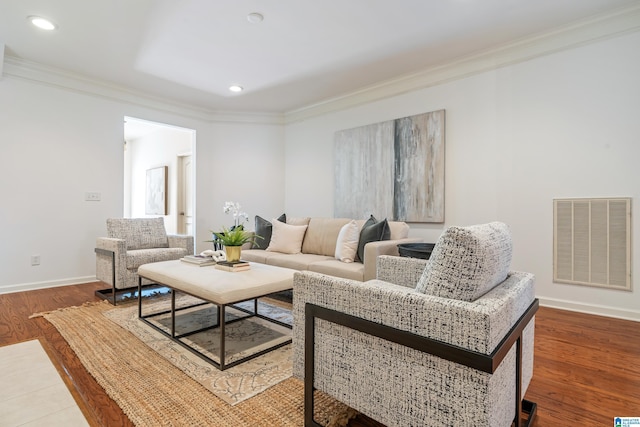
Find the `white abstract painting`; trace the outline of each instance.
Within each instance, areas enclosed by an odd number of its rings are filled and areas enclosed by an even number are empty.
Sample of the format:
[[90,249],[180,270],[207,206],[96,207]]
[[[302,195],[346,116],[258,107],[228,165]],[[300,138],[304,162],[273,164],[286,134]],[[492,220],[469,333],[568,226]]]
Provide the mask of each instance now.
[[444,223],[444,142],[445,110],[422,114],[336,132],[334,144],[335,163],[334,216],[339,217],[365,219],[371,214],[379,218],[410,222]]
[[166,215],[167,207],[166,193],[167,185],[167,166],[148,169],[146,173],[146,189],[145,214],[150,215]]

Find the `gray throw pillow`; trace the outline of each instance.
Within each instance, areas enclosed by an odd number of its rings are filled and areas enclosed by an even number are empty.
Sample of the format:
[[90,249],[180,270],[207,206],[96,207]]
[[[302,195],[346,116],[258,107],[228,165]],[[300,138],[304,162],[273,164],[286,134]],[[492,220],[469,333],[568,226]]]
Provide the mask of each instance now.
[[390,231],[387,219],[379,222],[371,215],[369,219],[364,224],[360,233],[360,238],[358,244],[357,254],[358,258],[361,262],[364,262],[364,248],[367,243],[375,241],[390,240]]
[[[265,249],[268,247],[271,240],[272,232],[272,227],[273,227],[271,222],[261,217],[256,215],[255,218],[255,234],[263,238],[256,238],[254,244],[252,248],[257,249]],[[276,219],[281,222],[286,223],[286,214],[284,213]]]

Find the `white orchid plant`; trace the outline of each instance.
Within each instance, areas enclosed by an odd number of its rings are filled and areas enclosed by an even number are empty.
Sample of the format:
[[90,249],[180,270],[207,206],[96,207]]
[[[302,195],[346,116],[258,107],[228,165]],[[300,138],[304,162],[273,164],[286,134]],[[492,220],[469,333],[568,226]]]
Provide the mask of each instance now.
[[223,226],[221,231],[211,231],[213,238],[210,242],[214,243],[214,249],[221,249],[221,246],[241,246],[248,242],[255,243],[255,238],[262,238],[261,236],[257,236],[253,233],[247,232],[244,231],[244,225],[240,222],[247,222],[249,218],[246,212],[241,211],[241,205],[237,202],[226,201],[223,207],[224,214],[231,214],[234,219],[234,225],[229,228]]
[[244,228],[240,221],[247,222],[249,218],[246,212],[241,211],[241,206],[238,202],[226,201],[223,207],[224,214],[232,214],[234,220],[234,224],[233,228],[237,228],[241,226]]

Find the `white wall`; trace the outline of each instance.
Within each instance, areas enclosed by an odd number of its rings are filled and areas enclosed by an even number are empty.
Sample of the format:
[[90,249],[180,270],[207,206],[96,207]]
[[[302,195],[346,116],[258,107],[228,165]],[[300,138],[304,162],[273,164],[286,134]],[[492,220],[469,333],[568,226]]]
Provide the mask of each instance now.
[[[280,215],[284,205],[284,143],[282,126],[269,124],[223,123],[201,119],[165,108],[143,107],[144,102],[123,102],[109,96],[87,94],[79,90],[71,90],[12,76],[15,71],[13,65],[0,81],[0,192],[2,199],[0,210],[0,293],[85,282],[95,278],[95,238],[106,235],[106,218],[123,216],[123,178],[124,174],[123,137],[123,117],[128,116],[193,129],[198,133],[195,152],[196,184],[196,248],[209,247],[203,241],[211,238],[207,230],[227,223],[229,219],[222,213],[222,204],[229,199],[244,202],[247,212],[253,215],[259,211],[269,215]],[[98,202],[83,201],[86,191],[100,192],[102,200]],[[41,255],[41,266],[30,266],[30,255]]]
[[[445,224],[412,224],[411,234],[433,242],[448,225],[466,225],[497,220],[506,222],[512,229],[515,248],[512,268],[536,273],[537,293],[543,304],[640,320],[640,278],[634,274],[633,292],[552,283],[552,199],[559,197],[633,197],[635,205],[639,194],[640,114],[640,33],[633,33],[535,59],[421,90],[291,124],[286,127],[286,212],[297,215],[333,216],[333,134],[339,130],[440,109],[446,109]],[[639,212],[635,212],[632,241],[640,242]],[[640,251],[633,251],[633,271],[640,265]]]
[[[177,234],[178,216],[177,208],[178,198],[177,190],[178,178],[178,156],[191,152],[192,132],[187,130],[167,127],[160,127],[156,131],[128,142],[126,148],[131,160],[130,185],[130,212],[128,216],[135,218],[154,217],[159,215],[147,215],[145,211],[146,189],[146,174],[148,169],[166,166],[167,170],[167,213],[164,217],[165,228],[168,234]],[[127,187],[125,180],[124,194],[126,200],[127,194]]]
[[251,217],[247,227],[252,230],[254,225],[254,216],[259,215],[266,218],[281,215],[284,205],[284,131],[282,125],[215,123],[212,128],[211,141],[202,143],[198,133],[197,164],[197,221],[196,250],[200,251],[211,248],[211,244],[204,241],[211,240],[210,230],[219,230],[221,226],[233,226],[233,217],[223,214],[223,206],[226,200],[241,203],[242,209]]
[[[27,283],[66,281],[75,278],[90,278],[95,275],[93,247],[96,236],[102,231],[105,217],[122,214],[121,190],[122,186],[122,116],[113,103],[5,77],[0,82],[0,141],[2,153],[0,157],[0,191],[2,198],[0,233],[3,242],[0,246],[0,287]],[[102,202],[84,202],[84,194],[87,190],[101,192]],[[30,266],[30,255],[41,255],[41,266]]]
[[[239,201],[250,216],[276,217],[284,211],[291,216],[333,216],[333,133],[339,130],[444,108],[446,112],[446,224],[413,224],[411,234],[434,242],[445,226],[500,220],[511,225],[515,246],[513,268],[536,273],[538,295],[545,304],[624,317],[640,319],[637,274],[633,293],[552,283],[552,198],[560,197],[630,196],[637,203],[640,169],[636,165],[639,157],[640,67],[640,33],[632,33],[454,81],[283,126],[260,121],[208,119],[203,115],[141,100],[120,101],[129,95],[112,96],[104,86],[97,85],[94,96],[85,92],[85,81],[65,90],[59,76],[38,83],[34,70],[26,70],[20,78],[14,63],[4,67],[5,74],[0,81],[0,219],[0,293],[87,281],[95,277],[94,250],[95,237],[106,235],[105,219],[123,214],[123,117],[128,116],[196,130],[196,251],[209,247],[209,230],[231,224],[231,218],[222,213],[225,200]],[[86,191],[101,192],[101,202],[84,202]],[[637,243],[640,231],[635,212],[632,239]],[[41,255],[41,266],[31,267],[30,255]],[[638,268],[640,257],[633,250],[633,272]]]

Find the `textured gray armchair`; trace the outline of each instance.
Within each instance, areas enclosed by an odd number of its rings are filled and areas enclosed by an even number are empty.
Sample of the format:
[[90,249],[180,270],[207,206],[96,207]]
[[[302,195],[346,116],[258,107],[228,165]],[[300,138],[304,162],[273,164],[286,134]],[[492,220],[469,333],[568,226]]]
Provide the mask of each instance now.
[[[99,237],[96,241],[96,278],[111,285],[110,295],[115,306],[116,300],[116,290],[129,289],[137,289],[138,283],[137,269],[141,265],[148,263],[179,259],[184,256],[193,254],[194,246],[193,236],[179,235],[167,235],[162,217],[156,218],[113,218],[107,219],[107,237]],[[105,296],[105,291],[98,295]]]
[[512,250],[510,233],[505,224],[493,223],[476,226],[448,228],[439,239],[429,260],[384,256],[379,257],[377,278],[363,283],[309,272],[296,273],[294,280],[293,318],[294,375],[305,379],[305,426],[317,425],[313,419],[313,390],[321,390],[368,416],[388,426],[506,426],[528,424],[535,418],[536,404],[522,400],[533,373],[534,316],[539,305],[534,293],[534,276],[529,273],[509,271]]

